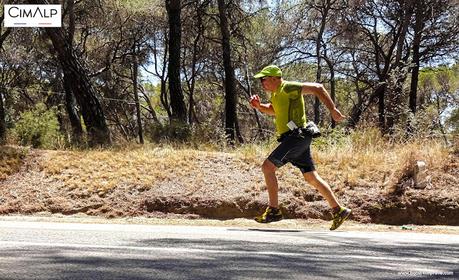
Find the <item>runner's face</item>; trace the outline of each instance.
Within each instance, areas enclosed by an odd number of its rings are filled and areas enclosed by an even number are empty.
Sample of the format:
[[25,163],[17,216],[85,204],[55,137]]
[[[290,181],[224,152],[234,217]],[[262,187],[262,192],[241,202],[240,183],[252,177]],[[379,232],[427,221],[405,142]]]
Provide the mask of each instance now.
[[275,91],[277,88],[277,77],[262,77],[264,78],[260,78],[261,83],[264,90],[269,91]]

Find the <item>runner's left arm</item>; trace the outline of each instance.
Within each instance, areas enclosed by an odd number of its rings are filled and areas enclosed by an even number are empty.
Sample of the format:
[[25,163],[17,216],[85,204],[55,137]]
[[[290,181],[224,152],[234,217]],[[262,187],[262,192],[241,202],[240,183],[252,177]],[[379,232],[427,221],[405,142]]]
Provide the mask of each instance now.
[[318,83],[303,83],[302,89],[301,92],[303,94],[312,94],[319,98],[320,101],[327,107],[330,112],[333,119],[338,122],[343,120],[346,118],[336,107],[333,101],[325,88],[322,84]]

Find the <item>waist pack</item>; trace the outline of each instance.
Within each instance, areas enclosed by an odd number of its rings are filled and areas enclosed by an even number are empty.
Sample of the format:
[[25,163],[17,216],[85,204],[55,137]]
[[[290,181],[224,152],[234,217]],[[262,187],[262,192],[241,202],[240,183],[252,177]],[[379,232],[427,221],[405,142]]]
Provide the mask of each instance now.
[[321,136],[321,133],[319,128],[314,122],[310,121],[308,121],[304,129],[306,132],[306,133],[310,135],[314,138]]
[[300,137],[305,136],[309,136],[313,138],[315,138],[321,136],[321,134],[320,130],[316,124],[311,121],[307,123],[305,127],[292,130],[286,132],[281,135],[276,141],[281,142],[290,136],[298,136]]

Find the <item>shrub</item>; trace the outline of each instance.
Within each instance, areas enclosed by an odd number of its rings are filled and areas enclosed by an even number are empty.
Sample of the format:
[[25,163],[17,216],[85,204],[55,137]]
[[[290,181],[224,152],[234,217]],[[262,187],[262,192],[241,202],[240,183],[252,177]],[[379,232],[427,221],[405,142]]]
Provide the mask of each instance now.
[[63,142],[64,137],[59,131],[59,124],[57,118],[55,108],[47,109],[43,103],[39,103],[32,110],[21,113],[20,118],[13,129],[13,133],[21,145],[30,145],[36,148],[45,148],[49,149],[56,148]]

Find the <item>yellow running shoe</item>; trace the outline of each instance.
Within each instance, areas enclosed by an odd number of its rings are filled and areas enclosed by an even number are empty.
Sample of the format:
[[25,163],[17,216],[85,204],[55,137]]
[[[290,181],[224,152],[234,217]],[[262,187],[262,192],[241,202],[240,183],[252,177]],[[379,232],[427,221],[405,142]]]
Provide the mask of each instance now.
[[333,221],[330,230],[335,230],[339,227],[340,227],[343,222],[349,217],[352,211],[349,208],[341,207],[339,211],[337,213],[333,214]]
[[267,223],[279,221],[283,219],[283,216],[281,210],[276,208],[271,208],[273,207],[268,206],[265,211],[261,216],[255,217],[255,219],[254,220],[259,223]]

